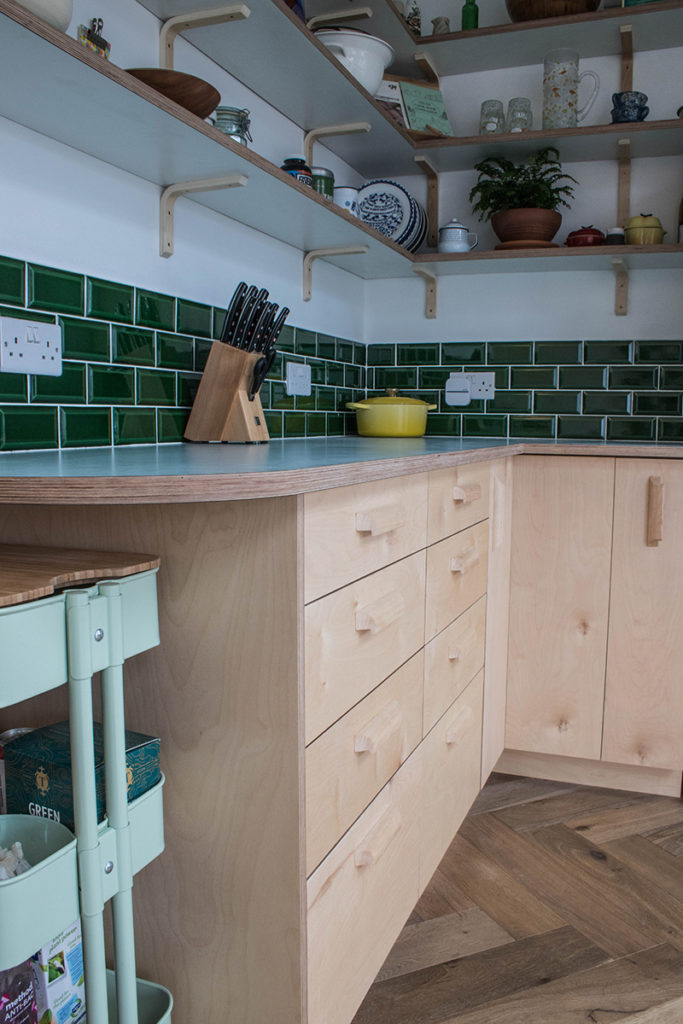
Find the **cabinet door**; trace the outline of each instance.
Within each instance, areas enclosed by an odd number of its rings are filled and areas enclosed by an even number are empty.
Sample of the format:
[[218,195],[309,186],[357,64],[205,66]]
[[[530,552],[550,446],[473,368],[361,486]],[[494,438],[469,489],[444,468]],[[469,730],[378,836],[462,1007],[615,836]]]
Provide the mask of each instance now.
[[[615,499],[614,544],[610,616],[603,760],[678,770],[683,764],[683,464],[672,460],[625,459],[617,461]],[[648,539],[648,522],[655,528],[660,497],[662,501],[661,540]]]
[[506,748],[550,754],[599,759],[601,747],[608,612],[614,475],[613,458],[523,456],[515,463],[514,470],[508,681]]

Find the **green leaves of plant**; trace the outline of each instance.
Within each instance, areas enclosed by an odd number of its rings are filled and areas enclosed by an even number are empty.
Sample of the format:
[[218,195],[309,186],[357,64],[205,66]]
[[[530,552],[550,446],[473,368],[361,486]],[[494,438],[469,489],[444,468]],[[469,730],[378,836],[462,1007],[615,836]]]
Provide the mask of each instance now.
[[571,184],[560,184],[560,182],[578,182],[573,177],[562,172],[558,149],[549,147],[531,156],[525,164],[515,164],[506,158],[496,157],[487,158],[474,165],[474,169],[479,172],[479,177],[469,196],[470,201],[477,200],[472,209],[481,220],[487,219],[494,213],[505,209],[534,208],[557,209],[560,205],[570,207],[568,200],[574,196]]

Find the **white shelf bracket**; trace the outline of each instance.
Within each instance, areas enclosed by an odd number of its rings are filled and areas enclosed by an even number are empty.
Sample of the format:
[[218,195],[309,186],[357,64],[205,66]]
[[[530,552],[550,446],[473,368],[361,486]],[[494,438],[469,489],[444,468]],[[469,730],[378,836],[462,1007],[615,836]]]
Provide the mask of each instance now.
[[612,265],[616,275],[615,294],[615,304],[614,311],[616,316],[623,316],[627,315],[628,309],[628,287],[629,281],[628,266],[623,258],[612,258]]
[[412,270],[416,275],[420,276],[424,279],[426,287],[425,306],[425,317],[429,319],[435,319],[437,315],[437,278],[435,274],[421,266],[413,266]]
[[427,205],[428,233],[427,237],[429,246],[433,248],[437,248],[438,238],[439,194],[439,176],[438,172],[429,158],[420,154],[415,154],[414,160],[427,177],[428,186]]
[[323,248],[309,251],[304,253],[303,262],[303,282],[302,293],[303,301],[310,301],[312,296],[312,264],[316,259],[328,256],[339,255],[343,255],[362,254],[368,252],[368,246],[342,246],[336,247]]
[[245,186],[248,182],[248,176],[240,174],[235,174],[228,176],[181,182],[170,185],[163,189],[160,200],[160,256],[167,258],[174,254],[174,214],[176,199],[185,194]]
[[436,65],[432,56],[425,52],[421,51],[414,52],[414,60],[420,69],[425,75],[428,81],[438,86],[439,84],[439,74]]
[[173,69],[174,63],[174,44],[176,35],[185,30],[195,28],[209,26],[248,18],[251,12],[249,7],[242,3],[237,3],[175,16],[165,21],[162,25],[160,32],[159,68]]
[[324,14],[321,14],[308,19],[306,23],[307,27],[310,31],[325,24],[331,24],[336,25],[357,20],[370,19],[373,15],[373,10],[369,7],[359,7],[351,10],[341,9]]
[[324,126],[312,129],[304,134],[304,158],[307,164],[311,167],[313,156],[313,145],[318,139],[326,137],[369,132],[372,126],[366,122],[356,122],[332,126]]

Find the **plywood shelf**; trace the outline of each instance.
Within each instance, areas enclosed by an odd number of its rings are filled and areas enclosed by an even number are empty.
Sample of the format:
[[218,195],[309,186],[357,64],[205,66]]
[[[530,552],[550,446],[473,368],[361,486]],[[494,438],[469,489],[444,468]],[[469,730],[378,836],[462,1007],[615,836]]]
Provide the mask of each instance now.
[[414,265],[431,270],[439,276],[467,274],[498,273],[589,271],[603,270],[613,272],[613,260],[621,259],[629,270],[648,269],[679,269],[683,267],[683,245],[565,247],[558,244],[558,248],[519,250],[491,251],[461,254],[422,254],[415,258]]

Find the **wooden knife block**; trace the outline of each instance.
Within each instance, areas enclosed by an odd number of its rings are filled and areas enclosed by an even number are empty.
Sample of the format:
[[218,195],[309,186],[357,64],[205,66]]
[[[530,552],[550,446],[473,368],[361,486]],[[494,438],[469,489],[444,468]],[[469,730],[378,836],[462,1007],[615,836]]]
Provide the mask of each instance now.
[[184,434],[186,440],[201,442],[217,441],[233,443],[268,442],[269,436],[259,394],[251,402],[248,395],[252,384],[254,364],[263,356],[261,352],[247,352],[217,341],[212,345]]

